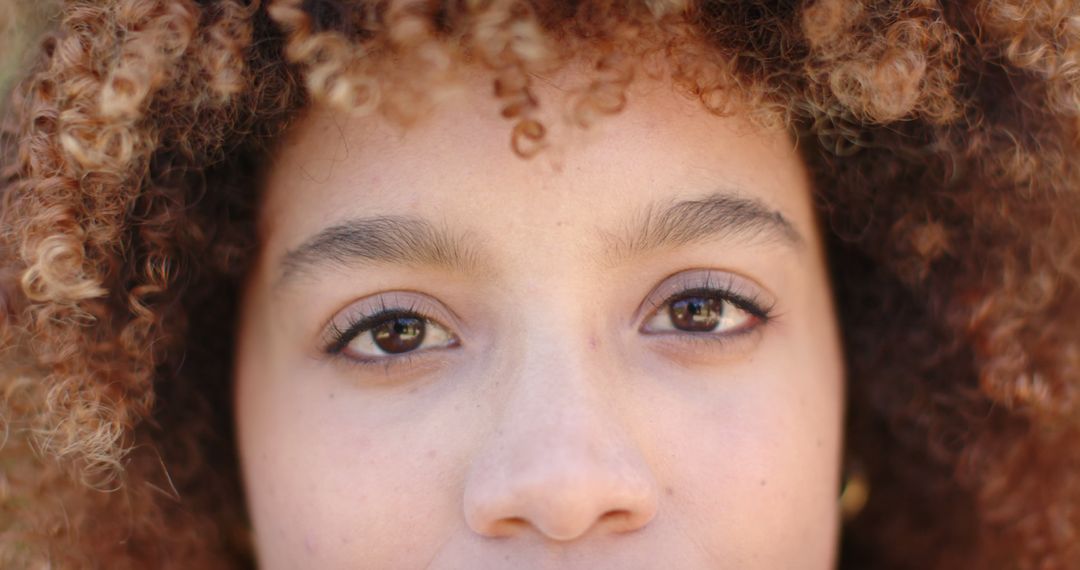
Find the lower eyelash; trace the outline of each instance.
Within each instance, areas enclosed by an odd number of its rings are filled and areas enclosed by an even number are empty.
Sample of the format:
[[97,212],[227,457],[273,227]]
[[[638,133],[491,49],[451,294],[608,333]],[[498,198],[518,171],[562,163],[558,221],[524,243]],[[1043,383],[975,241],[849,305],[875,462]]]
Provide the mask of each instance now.
[[712,348],[720,347],[743,340],[753,335],[759,334],[766,321],[762,321],[748,328],[724,334],[698,333],[678,331],[667,331],[649,334],[650,336],[669,341]]
[[398,366],[407,366],[413,361],[414,357],[411,353],[406,353],[402,355],[375,359],[361,359],[338,353],[331,355],[335,360],[342,361],[345,365],[366,371],[370,371],[379,366],[383,366],[383,371],[386,375],[390,375],[392,369]]
[[717,362],[712,359],[741,358],[753,350],[765,336],[767,322],[761,321],[755,325],[735,332],[722,334],[697,334],[685,332],[666,332],[651,334],[646,337],[651,347],[664,357],[672,361],[689,365],[694,362]]
[[[724,345],[758,332],[762,326],[774,319],[773,306],[762,306],[757,298],[748,297],[735,292],[730,279],[727,287],[715,287],[711,285],[711,274],[705,279],[705,286],[687,287],[658,303],[653,303],[651,314],[679,299],[695,295],[717,298],[729,303],[755,317],[759,321],[747,329],[723,334],[706,334],[677,331],[654,334],[672,339],[677,342],[711,346]],[[373,325],[387,318],[402,316],[420,318],[426,323],[437,322],[413,304],[408,307],[392,308],[383,303],[379,311],[356,318],[350,316],[343,329],[332,323],[327,334],[328,338],[324,350],[326,354],[349,365],[369,370],[375,366],[383,366],[387,375],[394,366],[406,366],[416,358],[412,351],[397,355],[365,359],[347,356],[343,352],[346,346],[361,334],[369,334]]]

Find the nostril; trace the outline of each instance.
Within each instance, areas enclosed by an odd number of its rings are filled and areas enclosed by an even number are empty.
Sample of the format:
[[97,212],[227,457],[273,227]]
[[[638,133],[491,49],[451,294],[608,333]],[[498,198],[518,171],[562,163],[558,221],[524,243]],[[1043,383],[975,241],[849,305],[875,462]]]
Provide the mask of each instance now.
[[606,512],[600,517],[600,523],[613,532],[626,532],[638,529],[641,526],[633,513],[626,509],[614,509]]
[[488,530],[487,535],[491,537],[501,537],[512,536],[518,533],[526,527],[531,526],[524,518],[518,517],[508,517],[497,520]]
[[616,520],[630,516],[630,512],[625,509],[613,509],[606,512],[602,515],[601,520]]
[[496,432],[496,437],[470,465],[461,500],[465,522],[472,531],[483,537],[523,537],[535,534],[547,540],[562,542],[577,540],[587,535],[604,536],[613,533],[629,533],[647,525],[657,514],[656,481],[638,449],[612,424],[601,422],[603,418],[574,412],[567,421],[557,423],[552,430],[524,424],[519,430]]

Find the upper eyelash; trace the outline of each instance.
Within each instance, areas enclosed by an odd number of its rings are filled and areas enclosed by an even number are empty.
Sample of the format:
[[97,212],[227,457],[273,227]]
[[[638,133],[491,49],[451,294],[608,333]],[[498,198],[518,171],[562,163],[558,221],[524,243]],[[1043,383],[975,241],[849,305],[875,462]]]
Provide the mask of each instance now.
[[661,302],[655,305],[653,310],[650,314],[676,300],[697,295],[718,297],[725,301],[763,321],[769,320],[772,316],[772,305],[764,306],[755,298],[746,297],[730,290],[700,287],[685,290],[671,295]]
[[437,321],[412,305],[407,308],[393,308],[385,306],[385,301],[381,301],[383,307],[376,312],[356,318],[352,316],[348,317],[344,328],[338,327],[336,323],[331,323],[328,333],[329,337],[325,352],[331,355],[339,355],[349,343],[362,333],[370,329],[372,325],[394,317],[409,317],[418,318],[429,323]]
[[728,274],[727,284],[712,286],[711,281],[713,273],[707,272],[704,285],[691,285],[691,278],[681,278],[680,290],[665,297],[659,302],[650,301],[651,307],[647,315],[652,315],[665,306],[676,300],[697,294],[703,294],[707,296],[715,296],[731,303],[737,307],[766,322],[775,317],[774,311],[775,301],[764,305],[757,294],[749,296],[736,292],[734,287],[735,277]]
[[[329,336],[325,352],[330,355],[337,356],[360,334],[370,329],[373,324],[395,317],[408,317],[419,318],[430,324],[439,322],[412,303],[407,307],[389,307],[384,299],[380,299],[380,310],[358,317],[348,316],[344,328],[339,327],[336,323],[331,323],[327,336]],[[706,274],[704,286],[689,286],[690,279],[683,279],[685,287],[657,302],[650,301],[651,308],[648,314],[652,315],[661,308],[676,300],[697,294],[704,296],[713,296],[721,298],[764,322],[774,319],[773,309],[776,304],[763,305],[757,295],[748,296],[735,292],[733,285],[735,277],[729,276],[726,286],[711,286],[712,272]],[[406,362],[412,354],[405,354],[395,357],[369,360],[348,359],[359,364],[368,365],[384,361],[388,367],[393,361],[397,363]],[[706,335],[689,335],[699,339]]]

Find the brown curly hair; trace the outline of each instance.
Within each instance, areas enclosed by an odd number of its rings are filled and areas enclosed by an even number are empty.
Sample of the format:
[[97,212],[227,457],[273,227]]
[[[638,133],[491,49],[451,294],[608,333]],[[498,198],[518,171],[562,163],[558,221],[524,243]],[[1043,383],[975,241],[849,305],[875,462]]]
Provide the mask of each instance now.
[[1060,568],[1080,566],[1080,442],[1077,423],[1080,334],[1080,9],[1067,0],[888,0],[579,0],[312,1],[308,0],[67,0],[4,104],[0,165],[0,567],[216,568],[253,565],[232,436],[230,390],[231,329],[239,285],[251,257],[261,174],[279,136],[315,101],[407,122],[434,108],[438,89],[466,65],[487,69],[508,127],[508,144],[523,158],[544,150],[545,129],[535,116],[534,76],[577,60],[590,64],[590,81],[573,94],[570,116],[583,127],[630,104],[624,91],[635,75],[669,68],[670,80],[717,115],[752,108],[757,121],[787,126],[812,174],[825,231],[849,374],[847,454],[861,465],[873,489],[865,510],[845,527],[840,560],[844,568]]

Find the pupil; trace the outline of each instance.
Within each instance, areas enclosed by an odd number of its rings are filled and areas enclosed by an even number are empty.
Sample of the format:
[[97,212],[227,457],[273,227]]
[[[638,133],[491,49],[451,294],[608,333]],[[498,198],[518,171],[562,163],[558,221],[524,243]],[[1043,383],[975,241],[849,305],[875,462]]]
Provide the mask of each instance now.
[[372,329],[375,345],[385,352],[393,354],[410,351],[420,346],[423,340],[426,330],[422,319],[414,317],[397,317],[383,322]]
[[689,297],[672,302],[669,306],[669,316],[673,325],[680,330],[690,332],[710,332],[718,327],[723,309],[723,301],[719,299],[699,297]]

